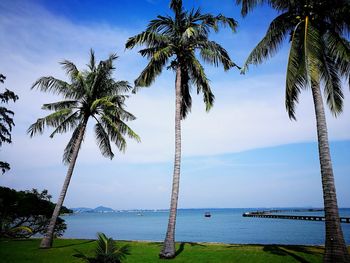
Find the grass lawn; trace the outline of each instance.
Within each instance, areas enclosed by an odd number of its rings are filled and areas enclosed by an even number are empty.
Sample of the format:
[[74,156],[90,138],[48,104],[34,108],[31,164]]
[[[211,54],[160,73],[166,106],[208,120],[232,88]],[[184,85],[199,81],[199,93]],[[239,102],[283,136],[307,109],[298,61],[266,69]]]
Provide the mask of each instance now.
[[[254,263],[279,262],[322,262],[323,247],[303,246],[269,245],[233,245],[219,244],[197,243],[186,243],[177,243],[177,257],[170,262],[194,262],[198,263],[213,262],[250,262]],[[59,263],[64,262],[84,262],[72,256],[76,250],[93,255],[96,244],[95,240],[61,239],[55,239],[53,249],[38,249],[40,239],[30,239],[28,240],[0,240],[0,262],[14,263],[21,262],[43,262],[48,263],[55,262]],[[118,241],[118,244],[129,244],[131,247],[131,254],[125,262],[167,262],[169,261],[157,259],[161,247],[161,243],[151,242],[140,242]]]

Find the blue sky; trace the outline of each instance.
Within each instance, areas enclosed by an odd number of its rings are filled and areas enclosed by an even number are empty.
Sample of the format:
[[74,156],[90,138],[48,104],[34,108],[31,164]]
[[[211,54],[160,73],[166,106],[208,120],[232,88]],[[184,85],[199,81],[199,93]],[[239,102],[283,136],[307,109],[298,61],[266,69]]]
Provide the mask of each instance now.
[[[206,114],[201,96],[194,94],[192,112],[183,123],[183,156],[179,206],[184,208],[203,207],[241,207],[322,206],[322,197],[314,115],[310,90],[303,91],[297,110],[297,122],[290,122],[284,108],[284,77],[288,52],[287,42],[277,55],[258,67],[251,67],[247,75],[241,75],[234,69],[228,72],[208,66],[205,67],[216,98],[214,108]],[[1,159],[11,163],[12,170],[0,179],[0,184],[17,189],[48,189],[56,200],[65,176],[66,168],[61,162],[63,150],[70,134],[57,136],[53,139],[48,138],[48,133],[31,139],[25,133],[28,126],[45,113],[39,109],[43,103],[52,102],[60,98],[30,90],[31,84],[38,78],[45,75],[66,78],[58,62],[68,59],[76,63],[82,70],[87,62],[90,48],[95,49],[98,59],[105,59],[108,54],[116,52],[119,56],[116,66],[115,79],[133,81],[148,62],[137,54],[137,50],[126,51],[124,46],[127,39],[143,30],[149,21],[159,14],[171,14],[166,0],[152,0],[84,1],[80,0],[62,1],[33,0],[29,1],[7,0],[0,2],[0,72],[8,76],[4,86],[13,90],[21,97],[19,101],[9,106],[15,111],[16,126],[13,132],[13,144],[0,148]],[[119,154],[111,161],[102,157],[96,145],[91,130],[87,133],[64,205],[69,207],[106,205],[116,209],[149,208],[167,208],[169,203],[174,145],[174,74],[170,71],[165,71],[152,86],[141,90],[127,101],[128,109],[139,118],[129,125],[141,136],[142,143],[129,142],[126,154]],[[212,1],[196,0],[183,0],[187,9],[200,6],[203,12],[220,13],[234,18],[240,23],[235,35],[226,28],[210,37],[223,45],[236,63],[242,65],[251,50],[262,37],[275,13],[267,7],[259,8],[246,18],[242,19],[233,0]],[[339,204],[343,207],[350,207],[349,179],[350,169],[350,107],[348,90],[344,87],[345,95],[344,113],[336,119],[326,110]]]

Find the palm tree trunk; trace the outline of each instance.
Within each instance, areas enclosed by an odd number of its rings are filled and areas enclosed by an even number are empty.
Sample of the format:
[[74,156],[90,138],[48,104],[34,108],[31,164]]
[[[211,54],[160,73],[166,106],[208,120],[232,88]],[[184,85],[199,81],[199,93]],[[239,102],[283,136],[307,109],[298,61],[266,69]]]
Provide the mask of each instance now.
[[322,98],[319,83],[312,83],[312,91],[315,109],[317,126],[318,143],[322,182],[324,203],[326,235],[325,248],[324,262],[330,263],[337,262],[350,262],[350,259],[344,239],[339,217],[335,185],[328,138],[327,126]]
[[85,120],[82,125],[80,129],[79,134],[77,139],[77,143],[74,147],[72,155],[72,158],[69,164],[68,170],[66,176],[60,195],[54,210],[51,218],[46,232],[41,242],[40,247],[41,248],[51,248],[52,246],[53,240],[54,230],[56,223],[58,217],[65,198],[68,187],[73,173],[74,168],[78,155],[80,148],[84,135],[87,123],[87,120]]
[[163,246],[162,250],[159,255],[160,258],[170,259],[176,257],[175,248],[175,230],[177,210],[178,199],[179,189],[180,171],[181,155],[181,103],[182,99],[181,94],[181,71],[180,66],[177,68],[175,86],[176,90],[176,99],[175,122],[175,154],[174,167],[172,188],[171,201],[169,214],[169,218],[166,236]]

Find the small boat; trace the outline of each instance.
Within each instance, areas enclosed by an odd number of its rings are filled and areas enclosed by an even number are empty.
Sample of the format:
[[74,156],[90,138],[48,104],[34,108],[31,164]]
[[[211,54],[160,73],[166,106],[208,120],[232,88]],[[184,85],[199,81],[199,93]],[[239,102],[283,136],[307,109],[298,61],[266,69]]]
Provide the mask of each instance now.
[[211,217],[211,216],[210,212],[205,212],[204,216],[207,217]]

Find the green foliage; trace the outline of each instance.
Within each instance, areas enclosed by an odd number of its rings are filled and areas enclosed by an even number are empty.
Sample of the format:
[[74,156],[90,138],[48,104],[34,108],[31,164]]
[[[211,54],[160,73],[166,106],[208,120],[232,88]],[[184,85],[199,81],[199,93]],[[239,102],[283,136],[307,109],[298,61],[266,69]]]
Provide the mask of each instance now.
[[346,37],[350,29],[350,22],[349,18],[350,6],[350,2],[346,0],[322,1],[315,0],[305,1],[301,0],[295,1],[268,0],[264,1],[252,0],[238,0],[237,2],[242,4],[242,13],[245,14],[259,3],[266,2],[274,8],[281,14],[272,21],[265,36],[250,54],[243,68],[243,72],[247,71],[249,64],[259,64],[275,54],[283,43],[284,39],[289,35],[290,49],[286,80],[286,108],[290,118],[295,120],[295,108],[300,91],[307,88],[312,84],[321,84],[324,88],[324,95],[331,112],[336,116],[342,112],[343,104],[343,94],[341,86],[341,78],[348,79],[350,87],[350,44]]
[[[10,110],[3,106],[0,106],[0,145],[1,147],[3,143],[12,143],[11,133],[13,126],[15,126],[13,119],[14,112]],[[14,103],[18,98],[18,96],[13,92],[7,89],[2,93],[0,93],[0,100],[2,104],[7,103],[12,100]],[[7,171],[10,170],[10,165],[6,162],[0,161],[0,168],[3,174]],[[4,75],[0,74],[0,83],[4,83],[4,81],[6,78]]]
[[226,17],[220,14],[216,16],[209,14],[203,14],[198,10],[185,11],[181,1],[177,0],[171,0],[170,7],[174,13],[174,17],[168,16],[159,16],[155,19],[151,20],[145,31],[128,39],[126,44],[126,48],[131,49],[137,46],[144,46],[146,47],[138,52],[149,59],[149,63],[139,76],[135,81],[135,91],[140,87],[146,87],[151,85],[159,74],[160,75],[164,67],[175,70],[181,67],[181,96],[182,100],[181,111],[181,115],[184,120],[191,108],[192,102],[190,91],[191,84],[197,87],[197,93],[202,92],[207,111],[212,107],[214,100],[214,96],[210,88],[209,81],[202,66],[196,56],[198,52],[203,61],[215,66],[222,65],[226,71],[232,67],[239,67],[232,62],[226,50],[216,42],[209,40],[209,34],[210,30],[218,31],[219,25],[228,26],[234,32],[238,23],[234,19]]
[[[35,234],[43,234],[45,231],[55,206],[50,200],[51,197],[46,190],[39,192],[35,189],[28,191],[18,191],[4,187],[0,187],[0,236],[11,237],[23,237],[28,238]],[[61,236],[66,229],[66,225],[63,219],[59,218],[55,228],[55,232],[56,236]],[[61,213],[72,213],[72,211],[63,206]]]
[[104,233],[98,233],[97,247],[96,248],[94,257],[89,257],[85,255],[81,252],[77,251],[78,253],[74,255],[75,257],[83,259],[85,262],[94,263],[119,263],[126,258],[127,255],[130,255],[130,246],[128,245],[121,246],[117,246],[116,242],[111,238],[107,238]]
[[53,111],[53,113],[39,119],[29,127],[27,132],[31,137],[44,132],[45,127],[51,127],[54,129],[50,135],[51,138],[57,134],[72,131],[72,136],[64,151],[63,160],[67,165],[71,160],[73,149],[77,142],[79,131],[82,126],[86,125],[89,119],[96,121],[95,130],[96,140],[103,156],[113,159],[114,155],[111,146],[111,140],[115,144],[120,151],[124,151],[126,147],[125,135],[140,142],[139,137],[125,122],[135,120],[135,116],[125,110],[125,100],[129,97],[124,94],[130,91],[131,87],[127,81],[117,81],[111,76],[115,68],[113,64],[117,57],[115,54],[110,55],[107,60],[101,61],[96,65],[94,52],[91,49],[90,56],[90,60],[88,66],[89,70],[79,71],[73,63],[67,60],[60,63],[70,79],[69,83],[55,78],[51,76],[39,78],[33,85],[32,88],[37,88],[44,92],[49,92],[60,95],[65,99],[58,102],[44,104],[42,107],[43,110]]

